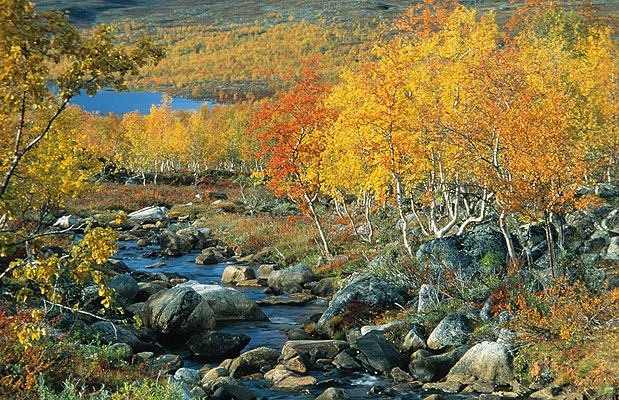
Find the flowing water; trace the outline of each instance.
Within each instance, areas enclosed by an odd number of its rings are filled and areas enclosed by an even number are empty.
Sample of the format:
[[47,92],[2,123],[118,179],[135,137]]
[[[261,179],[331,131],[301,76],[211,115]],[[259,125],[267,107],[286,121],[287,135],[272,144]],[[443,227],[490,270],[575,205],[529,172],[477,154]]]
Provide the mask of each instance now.
[[[244,352],[258,347],[265,346],[280,350],[288,339],[283,329],[291,327],[300,327],[310,316],[324,311],[328,305],[324,300],[317,300],[305,306],[270,306],[261,308],[271,321],[248,321],[230,322],[216,328],[219,332],[240,333],[250,336],[251,340]],[[370,387],[377,384],[390,384],[385,379],[365,373],[344,373],[337,371],[326,373],[319,371],[311,372],[322,384],[310,391],[272,391],[264,381],[255,379],[244,381],[245,385],[256,394],[257,398],[272,399],[313,399],[328,387],[338,387],[346,390],[351,399],[367,399]],[[138,249],[134,242],[122,242],[120,248],[118,257],[134,270],[152,272],[176,273],[205,284],[221,284],[222,271],[230,264],[222,263],[208,266],[196,265],[194,262],[196,254],[169,259],[148,259],[141,256],[144,252],[158,248]],[[267,297],[263,288],[235,287],[255,301]],[[189,351],[171,351],[183,358],[185,367],[199,369],[203,364],[191,358]],[[417,400],[428,395],[422,391],[402,397],[391,397],[395,399],[406,399]],[[164,262],[166,266],[159,268],[144,268],[157,262]]]

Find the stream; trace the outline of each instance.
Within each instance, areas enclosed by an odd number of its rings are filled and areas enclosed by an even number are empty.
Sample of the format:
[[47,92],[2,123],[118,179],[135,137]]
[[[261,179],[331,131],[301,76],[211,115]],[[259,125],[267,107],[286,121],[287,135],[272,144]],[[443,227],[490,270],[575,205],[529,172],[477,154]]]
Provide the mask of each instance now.
[[[283,305],[260,307],[271,321],[249,321],[227,322],[216,327],[219,332],[240,333],[250,336],[251,340],[242,352],[263,346],[280,350],[288,339],[284,329],[291,327],[299,327],[312,315],[323,312],[329,304],[323,300],[317,300],[305,306],[289,306]],[[267,383],[261,380],[253,379],[242,381],[260,399],[313,399],[327,388],[332,386],[345,389],[350,399],[366,399],[373,395],[368,395],[368,390],[374,385],[383,385],[389,388],[393,383],[389,380],[366,373],[353,373],[334,370],[327,373],[312,370],[311,374],[324,384],[310,390],[298,391],[271,391]],[[160,249],[155,246],[138,250],[135,242],[119,242],[119,250],[117,258],[123,261],[133,270],[155,273],[176,273],[204,284],[221,284],[221,277],[224,270],[230,264],[224,263],[212,265],[195,265],[196,253],[169,259],[155,259],[141,257],[145,252]],[[187,368],[200,369],[204,364],[193,359],[188,350],[171,350],[170,352],[179,355]],[[268,297],[264,292],[264,287],[234,287],[243,292],[255,301]],[[400,399],[418,400],[427,396],[428,392],[419,390],[415,393],[409,393],[401,397],[391,397],[395,400]],[[158,268],[144,268],[157,262],[164,262],[166,266]],[[220,363],[208,364],[214,368]]]

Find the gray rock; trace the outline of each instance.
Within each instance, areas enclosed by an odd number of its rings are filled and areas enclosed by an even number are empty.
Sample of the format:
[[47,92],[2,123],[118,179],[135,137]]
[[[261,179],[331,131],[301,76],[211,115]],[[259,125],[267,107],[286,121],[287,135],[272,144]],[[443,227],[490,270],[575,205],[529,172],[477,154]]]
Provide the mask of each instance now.
[[449,352],[439,355],[435,355],[426,350],[421,349],[415,352],[411,357],[409,365],[409,374],[415,379],[422,382],[433,382],[442,379],[458,361],[470,348],[470,346],[461,346]]
[[158,221],[163,221],[167,222],[168,218],[166,214],[169,210],[164,207],[147,207],[140,210],[128,214],[128,223],[133,225],[137,224],[150,223],[155,223]]
[[605,259],[608,260],[612,260],[614,261],[619,260],[619,237],[611,237],[610,242],[605,254]]
[[142,346],[142,343],[134,333],[125,328],[106,321],[98,321],[91,326],[102,342],[107,344],[118,343],[124,343],[132,347],[132,349],[137,350]]
[[282,269],[279,265],[275,264],[264,264],[259,266],[256,272],[257,277],[260,279],[268,280],[270,274],[274,271]]
[[249,280],[256,279],[255,273],[252,268],[246,266],[230,265],[223,270],[221,281],[222,284],[229,283],[236,283]]
[[507,248],[502,233],[496,229],[486,228],[482,228],[474,231],[465,233],[461,235],[453,235],[428,241],[422,244],[416,254],[416,258],[423,264],[428,264],[436,268],[441,268],[445,267],[451,270],[462,270],[466,272],[472,273],[471,269],[479,267],[479,261],[484,258],[487,254],[495,254],[504,259],[507,255]]
[[259,321],[269,321],[264,313],[252,299],[244,293],[232,288],[227,288],[217,285],[204,285],[192,280],[179,285],[192,288],[204,298],[214,312],[215,316],[218,321],[242,320]]
[[349,400],[350,398],[344,389],[336,388],[327,388],[322,394],[318,396],[315,400]]
[[378,331],[372,331],[365,335],[357,341],[356,345],[359,352],[357,359],[362,363],[365,368],[371,372],[384,373],[402,364],[402,357],[394,345],[390,342],[386,340],[382,332]]
[[178,355],[172,354],[165,354],[157,356],[152,356],[152,352],[150,357],[143,359],[143,362],[147,365],[149,369],[156,371],[161,371],[162,374],[166,374],[177,370],[182,367],[184,362],[180,359]]
[[275,366],[280,355],[279,351],[266,347],[260,347],[242,354],[231,362],[230,366],[228,369],[232,378],[241,378],[254,373],[260,372],[263,368],[267,368],[271,369]]
[[605,231],[596,231],[589,239],[584,242],[584,246],[583,251],[588,252],[599,251],[609,244],[610,240],[610,234]]
[[53,227],[56,227],[62,229],[68,229],[72,227],[76,227],[80,225],[81,221],[78,217],[70,215],[66,215],[68,216],[63,216],[57,219],[57,220],[53,225]]
[[268,281],[268,285],[275,294],[285,294],[301,292],[303,285],[316,280],[316,277],[313,271],[305,264],[299,264],[289,269],[273,271],[269,276]]
[[270,388],[273,390],[281,390],[298,391],[318,385],[317,379],[312,376],[300,376],[296,374],[292,373],[291,374],[282,379],[275,384]]
[[202,250],[205,246],[208,239],[200,230],[195,227],[186,227],[188,228],[181,229],[176,232],[176,234],[187,240],[191,245],[193,250]]
[[333,295],[334,291],[334,278],[328,277],[316,282],[310,282],[304,285],[304,287],[310,289],[315,296],[322,297],[329,297]]
[[143,307],[142,312],[145,320],[145,324],[164,338],[171,341],[181,340],[189,336],[214,328],[216,320],[213,311],[207,302],[194,290],[190,287],[184,286],[177,286],[172,289],[161,291],[150,297]]
[[439,350],[449,346],[458,346],[466,343],[472,330],[472,324],[468,317],[464,313],[458,312],[454,312],[443,319],[430,335],[427,341],[428,347],[435,350]]
[[600,197],[607,200],[616,199],[619,195],[619,187],[610,184],[604,183],[596,186],[595,190],[595,194],[596,194]]
[[615,209],[608,214],[602,221],[600,224],[601,227],[607,231],[619,234],[619,209]]
[[207,397],[207,395],[206,393],[201,387],[197,386],[193,388],[190,391],[191,394],[194,399],[201,400]]
[[316,354],[320,354],[320,358],[331,359],[344,350],[348,349],[350,346],[347,341],[337,340],[290,340],[285,343],[282,349],[282,355],[287,354],[292,352],[301,354],[311,359],[316,358]]
[[209,399],[210,400],[228,400],[232,399],[237,400],[256,400],[255,395],[240,381],[231,377],[221,377],[209,383],[203,387]]
[[391,305],[395,303],[405,304],[409,297],[408,294],[404,288],[392,285],[372,277],[359,277],[335,294],[328,308],[323,314],[317,324],[316,329],[318,333],[325,335],[332,336],[335,330],[332,324],[333,318],[344,313],[349,303],[354,300],[372,305]]
[[441,296],[439,291],[435,285],[429,284],[424,284],[420,287],[419,294],[419,298],[418,303],[417,312],[423,314],[428,312],[432,310],[440,304],[441,300]]
[[339,369],[344,370],[360,370],[362,367],[360,363],[355,358],[359,351],[352,349],[347,349],[338,354],[333,360],[333,364]]
[[189,338],[187,342],[187,346],[192,352],[196,356],[204,358],[212,358],[216,359],[227,358],[232,358],[238,356],[240,352],[250,341],[250,337],[242,334],[236,334],[220,332],[209,331],[202,332]]
[[134,300],[137,301],[144,302],[153,295],[158,292],[167,288],[156,283],[150,282],[139,282],[138,285],[138,291]]
[[187,368],[180,368],[175,372],[174,377],[177,381],[184,382],[189,386],[193,386],[197,385],[200,381],[199,373],[198,370]]
[[406,335],[402,346],[403,350],[409,353],[417,350],[426,348],[426,340],[423,327],[418,323],[414,323],[412,328]]
[[513,357],[505,345],[494,342],[483,342],[476,345],[466,352],[450,371],[446,378],[449,381],[459,381],[463,382],[472,380],[493,381],[509,382],[514,379],[513,362]]
[[210,247],[203,250],[196,258],[195,263],[199,265],[211,265],[220,263],[225,262],[226,258],[225,258],[222,253],[218,248]]
[[131,273],[133,270],[128,267],[122,260],[113,259],[109,259],[105,262],[104,267],[113,271],[119,274]]
[[138,292],[138,283],[134,278],[127,274],[120,274],[108,280],[108,286],[114,290],[115,295],[123,299],[129,303],[133,302]]
[[159,235],[158,239],[161,250],[164,255],[174,257],[184,255],[190,253],[192,248],[191,243],[186,239],[173,232],[169,231],[164,231]]

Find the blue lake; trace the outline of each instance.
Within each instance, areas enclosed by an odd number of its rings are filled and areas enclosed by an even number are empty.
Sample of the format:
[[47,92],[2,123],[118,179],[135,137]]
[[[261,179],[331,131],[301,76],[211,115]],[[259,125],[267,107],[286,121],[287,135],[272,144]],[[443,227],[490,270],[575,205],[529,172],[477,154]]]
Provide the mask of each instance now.
[[[126,92],[100,91],[93,97],[83,94],[73,99],[70,104],[77,105],[90,112],[98,112],[103,115],[109,113],[123,114],[135,111],[139,111],[143,115],[150,114],[150,109],[152,105],[159,105],[163,98],[164,93],[140,92]],[[181,110],[188,111],[200,109],[204,104],[208,104],[209,108],[213,107],[218,102],[212,101],[201,101],[172,97],[171,107],[175,110]]]

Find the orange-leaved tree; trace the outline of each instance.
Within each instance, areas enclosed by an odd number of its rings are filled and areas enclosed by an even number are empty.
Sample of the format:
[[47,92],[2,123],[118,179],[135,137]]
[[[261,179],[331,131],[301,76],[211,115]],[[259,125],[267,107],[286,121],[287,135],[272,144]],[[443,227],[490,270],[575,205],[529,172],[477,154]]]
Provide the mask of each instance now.
[[272,189],[277,196],[287,196],[312,218],[318,232],[325,256],[331,257],[331,253],[328,241],[315,206],[321,192],[323,181],[321,174],[322,155],[326,141],[326,133],[337,117],[337,111],[325,105],[324,100],[330,88],[322,79],[317,70],[316,61],[310,61],[306,64],[293,89],[282,94],[276,102],[264,106],[256,112],[250,124],[249,133],[262,144],[258,155],[265,158],[265,167],[261,175],[268,180],[268,187]]

